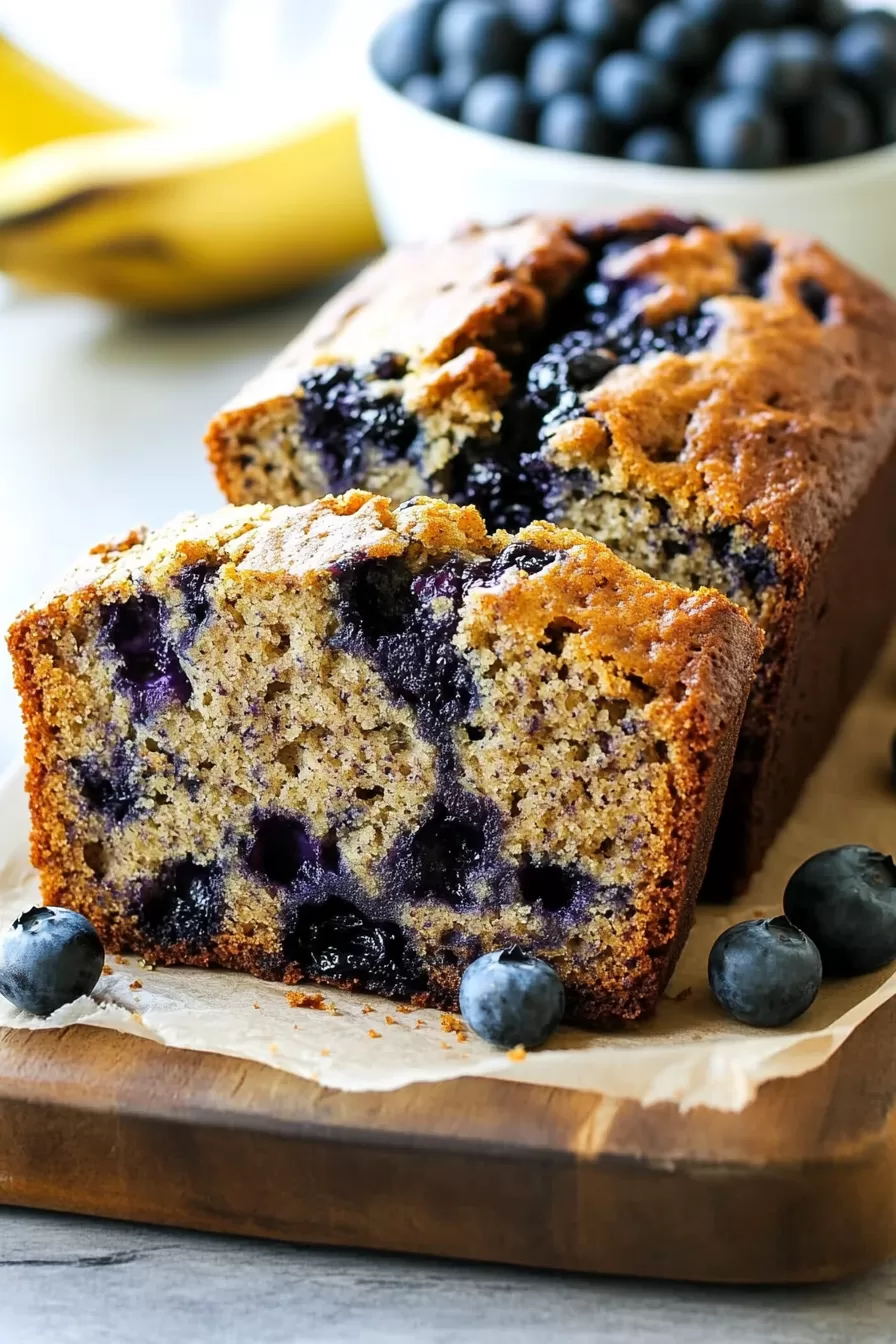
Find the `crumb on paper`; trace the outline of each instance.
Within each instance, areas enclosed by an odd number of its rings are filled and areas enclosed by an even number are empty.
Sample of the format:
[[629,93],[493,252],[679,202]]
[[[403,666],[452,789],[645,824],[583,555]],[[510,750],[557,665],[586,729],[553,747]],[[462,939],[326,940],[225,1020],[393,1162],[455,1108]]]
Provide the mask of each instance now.
[[419,1017],[416,1021],[416,1028],[423,1028],[426,1024],[424,1019],[419,1019]]
[[375,1010],[373,1006],[369,1004],[364,1004],[362,1010],[362,1014],[367,1015],[372,1014]]
[[260,1010],[260,1005],[257,1001],[253,1003],[253,1008],[256,1010]]
[[441,1041],[439,1043],[440,1047],[444,1050],[450,1050],[453,1048],[451,1042]]
[[279,1052],[279,1045],[275,1042],[271,1042],[269,1045],[269,1053],[272,1055],[277,1055]]
[[406,1015],[410,1014],[412,1010],[410,1006],[402,1004],[396,1004],[396,1011],[400,1014]]
[[129,987],[131,991],[139,990],[143,988],[142,982],[138,979],[135,979],[130,985]]
[[452,1013],[441,1013],[440,1018],[441,1031],[448,1033],[458,1032],[463,1029],[463,1022],[458,1016]]
[[326,1001],[324,1006],[325,1010],[329,1015],[336,1016],[342,1015],[335,1003],[331,1001]]
[[456,1038],[459,1043],[465,1043],[468,1039],[468,1035],[466,1031],[459,1030],[456,1034]]
[[114,958],[115,963],[119,965],[128,965],[128,959],[125,957],[117,954]]
[[693,992],[693,988],[691,986],[687,986],[672,996],[674,1002],[682,1002],[691,996]]
[[138,960],[138,965],[141,969],[148,970],[152,971],[156,969],[155,965],[146,961],[143,957]]
[[373,1039],[377,1039],[381,1038],[381,1034],[372,1028],[368,1030],[368,1036]]
[[514,1062],[519,1062],[525,1059],[527,1054],[525,1047],[521,1045],[518,1045],[507,1052],[507,1058]]
[[320,1051],[320,1055],[323,1057],[327,1057],[331,1054],[329,1048],[322,1048]]
[[103,965],[102,971],[102,975],[107,976],[112,975],[113,971],[111,967],[105,964]]
[[321,992],[310,992],[302,990],[291,990],[286,995],[286,1000],[289,1006],[295,1008],[306,1008],[323,1011],[325,1007],[324,996]]
[[384,1019],[387,1025],[397,1025],[397,1019],[390,1015],[391,1014],[386,1014]]
[[132,1020],[138,1024],[143,1024],[143,1018],[141,1013],[135,1011],[130,1014]]

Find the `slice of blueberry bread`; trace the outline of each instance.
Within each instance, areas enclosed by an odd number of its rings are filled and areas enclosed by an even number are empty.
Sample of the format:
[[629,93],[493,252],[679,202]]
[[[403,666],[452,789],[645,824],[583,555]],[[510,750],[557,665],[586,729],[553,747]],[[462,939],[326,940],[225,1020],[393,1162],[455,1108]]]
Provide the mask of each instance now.
[[767,632],[766,650],[746,721],[706,888],[725,898],[755,869],[867,670],[896,606],[896,586],[881,579],[896,567],[896,303],[812,241],[745,228],[719,229],[655,212],[606,223],[578,226],[532,217],[505,228],[473,231],[446,244],[391,252],[346,288],[276,362],[213,420],[207,440],[221,486],[232,501],[294,502],[358,484],[399,499],[422,492],[477,506],[488,524],[515,529],[541,517],[592,535],[652,575],[689,587],[714,586],[740,604]]
[[462,968],[483,951],[515,943],[549,958],[565,981],[576,1021],[638,1019],[654,1007],[688,930],[757,657],[759,637],[746,616],[715,591],[686,592],[635,571],[596,542],[545,523],[489,537],[477,511],[440,502],[410,502],[394,513],[385,498],[354,492],[301,507],[233,507],[102,548],[56,594],[18,619],[9,636],[27,729],[33,856],[47,902],[73,906],[92,918],[109,946],[160,961],[220,965],[293,981],[303,977],[454,1008]]

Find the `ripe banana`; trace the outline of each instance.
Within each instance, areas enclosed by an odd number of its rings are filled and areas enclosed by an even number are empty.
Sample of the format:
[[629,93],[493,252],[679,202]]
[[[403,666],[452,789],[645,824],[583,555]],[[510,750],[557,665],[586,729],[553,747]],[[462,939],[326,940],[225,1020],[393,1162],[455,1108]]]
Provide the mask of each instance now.
[[229,136],[184,130],[143,128],[80,136],[43,145],[0,164],[0,269],[28,286],[90,296],[152,311],[192,311],[279,294],[375,250],[381,244],[362,172],[354,117],[342,114],[297,131],[234,143]]
[[0,157],[8,157],[49,141],[64,137],[134,127],[140,124],[137,119],[95,98],[37,61],[0,35]]

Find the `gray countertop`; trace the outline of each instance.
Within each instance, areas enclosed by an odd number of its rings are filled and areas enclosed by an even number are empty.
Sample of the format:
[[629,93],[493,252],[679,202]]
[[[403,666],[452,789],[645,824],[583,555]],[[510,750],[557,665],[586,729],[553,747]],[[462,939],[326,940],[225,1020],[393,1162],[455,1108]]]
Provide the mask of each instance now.
[[[654,1340],[692,1344],[862,1344],[896,1339],[896,1265],[839,1287],[791,1290],[743,1290],[582,1278],[243,1241],[0,1208],[0,1342],[6,1344],[99,1344],[103,1341],[282,1344],[304,1341],[364,1341],[559,1340],[633,1344]],[[199,440],[208,417],[263,360],[287,340],[320,300],[320,294],[244,316],[178,323],[129,321],[75,300],[14,301],[0,311],[0,455],[0,622],[2,626],[70,561],[99,538],[184,510],[214,508],[218,502]],[[18,751],[18,719],[5,656],[0,662],[0,768]]]

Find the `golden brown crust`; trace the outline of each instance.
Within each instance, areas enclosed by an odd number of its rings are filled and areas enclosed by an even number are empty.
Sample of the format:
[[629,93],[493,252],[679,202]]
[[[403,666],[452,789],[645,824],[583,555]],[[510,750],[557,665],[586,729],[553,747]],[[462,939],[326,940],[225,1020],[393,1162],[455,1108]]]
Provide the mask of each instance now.
[[[664,744],[651,801],[650,871],[611,959],[573,966],[557,949],[557,965],[574,983],[573,1010],[581,1021],[635,1020],[652,1009],[686,936],[761,639],[742,611],[713,591],[687,593],[630,568],[599,543],[542,522],[525,529],[518,539],[558,554],[558,560],[531,577],[519,575],[477,591],[459,634],[472,666],[488,670],[497,698],[481,712],[515,713],[512,675],[506,707],[494,669],[504,657],[511,671],[526,650],[540,657],[547,630],[569,638],[569,681],[557,684],[561,697],[603,697],[637,704],[650,741]],[[40,872],[45,901],[72,904],[92,918],[110,947],[137,951],[149,960],[221,965],[270,976],[285,973],[274,946],[278,934],[254,918],[251,938],[234,925],[209,948],[154,943],[81,855],[60,739],[73,717],[89,724],[98,713],[78,681],[75,650],[98,606],[127,597],[145,584],[158,591],[186,565],[212,558],[225,569],[231,594],[247,584],[303,589],[348,556],[496,557],[512,539],[504,532],[489,537],[476,510],[427,500],[394,511],[384,499],[357,491],[296,510],[264,506],[224,509],[204,519],[188,515],[155,534],[134,533],[123,542],[99,547],[39,606],[21,614],[8,637],[26,726],[33,862]],[[460,970],[445,963],[435,966],[424,1002],[454,1007]],[[490,766],[486,754],[467,750],[462,766],[487,796]],[[543,752],[517,732],[514,750]],[[513,820],[507,821],[507,845],[514,846]],[[507,774],[503,747],[496,769]]]

